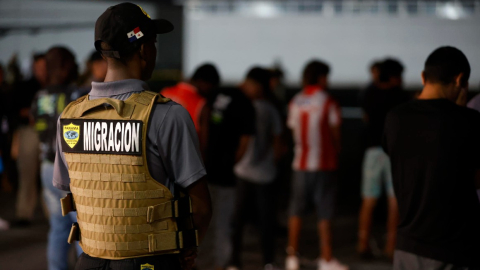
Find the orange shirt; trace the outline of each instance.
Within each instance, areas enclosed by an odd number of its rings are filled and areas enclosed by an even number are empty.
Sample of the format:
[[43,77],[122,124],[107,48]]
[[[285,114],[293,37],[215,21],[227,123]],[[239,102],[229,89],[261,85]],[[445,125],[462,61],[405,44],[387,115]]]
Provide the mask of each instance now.
[[169,98],[183,106],[189,113],[195,125],[197,132],[199,131],[200,125],[199,121],[201,111],[206,102],[206,99],[198,93],[197,89],[193,86],[185,82],[181,82],[176,85],[171,87],[164,88],[160,93],[164,96]]

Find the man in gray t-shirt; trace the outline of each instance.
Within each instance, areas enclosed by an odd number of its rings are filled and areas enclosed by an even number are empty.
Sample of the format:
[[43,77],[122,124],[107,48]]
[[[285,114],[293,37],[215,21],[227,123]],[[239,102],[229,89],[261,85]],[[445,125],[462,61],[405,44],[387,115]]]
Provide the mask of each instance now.
[[250,141],[247,149],[241,160],[235,165],[234,170],[236,176],[257,184],[268,184],[274,181],[276,174],[276,169],[274,148],[272,142],[277,142],[279,139],[283,129],[282,120],[280,114],[274,106],[267,100],[260,99],[252,102],[255,109],[256,121],[256,131],[254,137]]
[[[255,67],[250,70],[241,86],[242,91],[253,103],[255,110],[255,132],[253,137],[250,141],[247,149],[241,160],[235,165],[235,173],[238,179],[236,189],[236,200],[232,223],[232,240],[233,248],[229,262],[230,266],[241,268],[241,261],[243,229],[249,214],[253,211],[257,214],[261,241],[264,269],[273,269],[275,260],[275,224],[276,220],[275,213],[275,190],[273,184],[276,174],[276,160],[279,156],[280,136],[282,129],[281,116],[269,100],[270,93],[270,71],[260,67]],[[256,206],[251,208],[251,203]]]
[[[198,243],[203,239],[211,217],[211,206],[210,197],[205,177],[206,173],[199,149],[198,139],[194,125],[187,111],[177,103],[170,102],[153,104],[146,130],[146,149],[142,154],[146,160],[148,169],[152,178],[165,186],[174,194],[178,194],[179,189],[190,197],[193,224],[198,233]],[[149,15],[140,7],[131,3],[123,3],[108,8],[97,20],[95,28],[95,46],[107,62],[107,72],[104,83],[92,83],[92,89],[87,98],[92,99],[108,98],[112,99],[125,100],[133,94],[148,90],[148,87],[144,81],[150,79],[155,65],[157,49],[155,45],[156,35],[173,31],[173,25],[165,20],[151,20]],[[177,248],[172,251],[180,251],[180,255],[171,253],[158,255],[156,247],[170,240],[162,237],[148,243],[148,249],[138,247],[143,241],[134,240],[135,244],[127,247],[126,251],[137,250],[138,256],[123,255],[112,252],[113,258],[106,253],[107,250],[125,251],[125,248],[117,249],[119,243],[112,240],[114,245],[98,245],[89,249],[93,256],[83,253],[77,261],[76,270],[87,270],[93,267],[108,268],[114,270],[130,270],[143,268],[174,269],[192,269],[197,251]],[[57,149],[53,178],[53,183],[57,188],[68,191],[70,183],[68,165],[62,150],[61,129],[57,129]],[[119,219],[106,224],[96,221],[88,221],[101,226],[128,226],[134,224],[121,224],[130,221],[126,215],[125,219]],[[88,206],[98,202],[96,198],[84,197],[84,203]],[[116,232],[105,232],[105,236],[111,239],[121,239]],[[142,225],[150,225],[145,223],[132,230],[130,234],[138,234]],[[111,185],[106,185],[102,190],[111,191]],[[105,206],[99,203],[102,214]],[[150,227],[153,234],[157,228]],[[128,199],[121,199],[128,203]]]

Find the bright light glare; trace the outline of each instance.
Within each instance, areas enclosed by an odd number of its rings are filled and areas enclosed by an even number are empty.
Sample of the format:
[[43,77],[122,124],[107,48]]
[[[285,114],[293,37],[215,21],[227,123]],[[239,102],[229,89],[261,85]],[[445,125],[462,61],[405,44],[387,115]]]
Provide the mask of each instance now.
[[445,3],[445,4],[441,6],[437,9],[437,13],[439,16],[447,19],[456,20],[466,17],[466,15],[463,9],[460,5],[453,3]]
[[262,1],[263,2],[256,2],[252,3],[251,8],[253,14],[259,17],[265,18],[269,18],[277,16],[279,13],[274,3]]

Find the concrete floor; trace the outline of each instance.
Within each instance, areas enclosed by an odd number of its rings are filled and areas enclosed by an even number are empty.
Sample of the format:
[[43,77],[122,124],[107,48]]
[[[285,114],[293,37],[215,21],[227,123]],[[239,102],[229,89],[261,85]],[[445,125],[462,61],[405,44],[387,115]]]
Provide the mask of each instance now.
[[[38,207],[34,224],[30,228],[20,229],[13,228],[7,231],[0,231],[0,270],[18,269],[23,270],[47,270],[46,261],[46,244],[48,229],[48,223],[44,217],[41,207]],[[341,261],[349,265],[351,270],[386,270],[392,268],[389,262],[378,260],[369,263],[361,261],[355,253],[357,217],[353,215],[345,215],[339,217],[335,220],[333,228],[334,238],[334,255]],[[311,216],[305,219],[301,243],[301,253],[302,269],[316,269],[315,259],[318,253],[318,240],[315,228],[315,217]],[[252,226],[247,226],[245,233],[244,251],[243,255],[244,269],[261,269],[261,261],[260,244],[258,240],[258,231]],[[197,263],[200,270],[213,269],[213,260],[211,234],[210,232],[200,250]],[[7,220],[12,220],[14,216],[15,199],[13,194],[0,192],[0,217]],[[284,249],[286,245],[286,230],[284,224],[280,224],[281,229],[278,237],[277,248],[277,265],[282,268],[285,256]],[[383,231],[381,224],[375,229],[376,239],[381,242]],[[73,269],[75,257],[72,251],[69,265]],[[285,218],[278,218],[284,221]]]

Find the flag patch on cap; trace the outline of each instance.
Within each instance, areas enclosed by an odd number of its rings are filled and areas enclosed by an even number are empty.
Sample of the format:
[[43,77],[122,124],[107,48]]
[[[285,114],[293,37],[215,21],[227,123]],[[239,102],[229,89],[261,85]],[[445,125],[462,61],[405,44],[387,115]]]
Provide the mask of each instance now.
[[128,33],[127,32],[127,36],[130,42],[133,42],[139,39],[145,35],[141,32],[139,27],[136,27],[135,29]]

